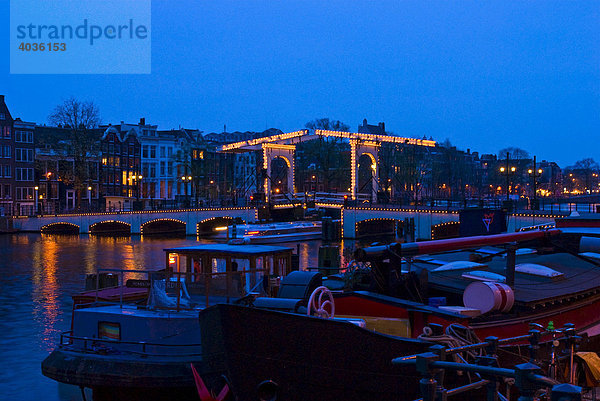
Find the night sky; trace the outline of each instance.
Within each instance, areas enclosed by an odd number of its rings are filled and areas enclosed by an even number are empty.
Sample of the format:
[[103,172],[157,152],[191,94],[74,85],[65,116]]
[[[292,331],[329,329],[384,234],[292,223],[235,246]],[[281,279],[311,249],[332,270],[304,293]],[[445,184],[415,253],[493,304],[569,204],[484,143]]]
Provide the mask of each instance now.
[[289,132],[303,127],[307,121],[320,117],[339,119],[355,130],[365,117],[372,124],[385,120],[386,128],[398,135],[449,140],[460,148],[492,154],[507,146],[519,146],[542,159],[555,160],[563,167],[588,156],[600,161],[598,138],[600,131],[600,1],[373,1],[291,1],[229,1],[169,0],[152,2],[152,73],[148,75],[10,75],[9,70],[9,0],[0,0],[0,91],[15,117],[44,124],[52,108],[70,95],[97,103],[104,123],[135,122],[141,117],[165,130],[182,126],[210,132],[226,130],[261,131],[272,126]]

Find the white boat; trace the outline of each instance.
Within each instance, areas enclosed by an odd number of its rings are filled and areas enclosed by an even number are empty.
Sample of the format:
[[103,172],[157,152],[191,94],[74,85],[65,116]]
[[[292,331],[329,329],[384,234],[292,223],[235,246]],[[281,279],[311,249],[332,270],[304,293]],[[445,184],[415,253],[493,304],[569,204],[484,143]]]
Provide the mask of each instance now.
[[302,241],[320,239],[322,235],[321,221],[311,221],[309,222],[283,222],[264,224],[257,224],[235,225],[228,226],[225,235],[227,240],[232,240],[236,242],[255,244],[261,244],[283,242]]

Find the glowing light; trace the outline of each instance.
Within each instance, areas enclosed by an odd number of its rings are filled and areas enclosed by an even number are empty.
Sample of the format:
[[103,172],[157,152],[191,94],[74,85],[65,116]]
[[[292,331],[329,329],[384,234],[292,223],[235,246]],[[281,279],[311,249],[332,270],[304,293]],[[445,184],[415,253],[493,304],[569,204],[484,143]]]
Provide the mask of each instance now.
[[228,227],[226,226],[221,226],[219,227],[215,227],[214,230],[217,231],[226,231]]
[[[303,136],[308,134],[308,130],[293,131],[295,132],[284,133],[267,137],[264,137],[251,140],[244,141],[223,145],[220,149],[220,151],[224,152],[241,148],[263,144],[270,142],[281,141]],[[273,145],[279,145],[278,143]]]
[[436,147],[436,142],[431,140],[424,140],[412,138],[401,137],[385,135],[375,134],[355,133],[338,131],[322,130],[315,130],[315,134],[327,137],[331,136],[344,138],[355,139],[363,141],[371,141],[377,143],[385,142],[392,143],[396,143],[416,145],[432,147]]

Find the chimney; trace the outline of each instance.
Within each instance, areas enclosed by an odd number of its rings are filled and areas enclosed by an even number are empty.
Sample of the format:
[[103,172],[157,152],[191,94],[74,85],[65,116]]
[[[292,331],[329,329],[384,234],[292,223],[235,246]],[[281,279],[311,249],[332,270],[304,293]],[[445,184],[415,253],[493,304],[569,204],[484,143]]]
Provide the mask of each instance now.
[[141,118],[140,119],[139,125],[145,125],[145,118],[143,117]]
[[0,95],[0,102],[2,102],[3,104],[5,97],[5,95]]
[[383,133],[385,133],[385,124],[384,122],[380,122],[379,125]]

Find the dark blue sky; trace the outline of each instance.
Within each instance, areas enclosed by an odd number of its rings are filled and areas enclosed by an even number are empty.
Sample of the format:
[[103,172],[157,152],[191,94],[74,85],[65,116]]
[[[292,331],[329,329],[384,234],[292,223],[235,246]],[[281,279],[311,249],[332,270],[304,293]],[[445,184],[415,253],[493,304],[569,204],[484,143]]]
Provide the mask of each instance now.
[[563,167],[583,157],[593,157],[600,162],[600,1],[380,1],[265,1],[241,1],[157,0],[152,2],[152,75],[10,75],[8,53],[9,0],[0,0],[0,89],[14,115],[30,121],[43,123],[52,108],[70,95],[97,102],[104,122],[137,121],[141,116],[165,129],[182,126],[220,132],[226,123],[228,130],[261,130],[273,126],[288,132],[303,127],[305,122],[321,116],[342,120],[354,129],[366,117],[370,123],[385,121],[388,129],[399,135],[448,139],[460,147],[493,154],[505,146],[519,146],[542,159],[556,160]]

